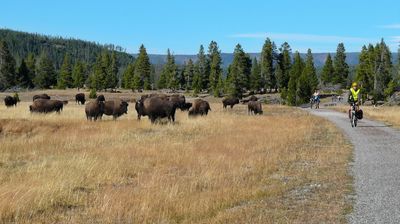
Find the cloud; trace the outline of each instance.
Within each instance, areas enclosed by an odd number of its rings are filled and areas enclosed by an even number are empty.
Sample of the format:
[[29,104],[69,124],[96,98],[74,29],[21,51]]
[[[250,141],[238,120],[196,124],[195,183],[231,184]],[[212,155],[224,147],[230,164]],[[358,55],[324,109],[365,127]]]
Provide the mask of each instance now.
[[390,25],[386,25],[380,26],[380,28],[387,29],[400,29],[400,24],[388,24]]
[[231,38],[247,38],[260,39],[264,39],[268,37],[275,40],[292,41],[316,42],[323,43],[332,43],[345,42],[358,43],[373,42],[377,40],[367,38],[355,37],[345,36],[323,35],[306,34],[294,33],[242,33],[238,34],[230,35]]

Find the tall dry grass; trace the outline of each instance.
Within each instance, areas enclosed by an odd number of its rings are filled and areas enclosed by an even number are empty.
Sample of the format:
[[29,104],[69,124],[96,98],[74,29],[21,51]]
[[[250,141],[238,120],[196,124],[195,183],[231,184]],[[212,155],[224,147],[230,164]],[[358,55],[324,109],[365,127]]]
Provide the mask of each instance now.
[[231,110],[222,110],[221,105],[213,103],[210,116],[189,119],[186,113],[177,112],[177,124],[153,125],[146,118],[138,123],[131,104],[129,113],[116,121],[107,118],[100,122],[86,122],[84,114],[84,107],[69,103],[61,114],[31,115],[27,110],[29,103],[23,102],[16,108],[6,108],[0,105],[0,222],[7,223],[273,223],[312,223],[345,222],[344,216],[351,207],[345,196],[350,192],[351,179],[347,169],[352,151],[336,128],[326,121],[295,109],[279,106],[264,106],[264,116],[247,116],[245,106],[240,105]]

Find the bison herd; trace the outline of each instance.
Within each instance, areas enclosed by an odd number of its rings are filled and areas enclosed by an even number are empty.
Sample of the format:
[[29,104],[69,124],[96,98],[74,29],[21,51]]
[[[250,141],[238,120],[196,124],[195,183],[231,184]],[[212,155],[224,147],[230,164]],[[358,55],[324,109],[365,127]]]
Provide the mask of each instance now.
[[[172,95],[160,94],[147,94],[141,96],[138,100],[133,100],[137,114],[137,119],[140,120],[142,116],[147,116],[152,123],[155,123],[158,119],[165,118],[171,122],[175,122],[175,113],[177,109],[188,112],[188,117],[199,116],[206,116],[211,109],[210,104],[206,101],[202,99],[196,99],[192,102],[186,102],[185,96],[177,94]],[[128,102],[122,99],[106,100],[104,95],[99,95],[96,99],[92,100],[85,104],[86,101],[84,93],[79,93],[74,97],[77,104],[85,105],[85,112],[87,120],[94,121],[101,120],[103,115],[112,116],[114,120],[128,112]],[[53,112],[60,113],[68,102],[69,101],[63,101],[51,99],[50,95],[44,94],[43,94],[33,96],[33,103],[29,107],[30,112],[35,113],[48,113]],[[229,105],[230,109],[240,102],[248,104],[248,114],[263,114],[262,105],[256,96],[251,96],[251,97],[241,100],[235,97],[227,97],[222,100],[223,108],[226,109]],[[13,97],[9,96],[5,97],[4,102],[7,107],[15,106],[19,100],[18,95]]]

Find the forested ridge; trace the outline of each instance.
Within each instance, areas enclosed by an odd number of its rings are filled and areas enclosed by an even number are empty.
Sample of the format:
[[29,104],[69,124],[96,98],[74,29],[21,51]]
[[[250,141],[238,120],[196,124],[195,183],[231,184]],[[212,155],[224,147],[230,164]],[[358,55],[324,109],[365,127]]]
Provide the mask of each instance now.
[[378,43],[368,43],[362,48],[358,58],[359,64],[355,65],[349,64],[345,47],[343,43],[339,43],[335,54],[327,54],[323,66],[319,68],[315,64],[315,56],[310,48],[305,55],[292,51],[289,43],[285,42],[278,47],[272,39],[266,38],[259,55],[246,53],[241,45],[237,43],[232,55],[231,63],[224,65],[224,54],[220,50],[217,42],[213,41],[206,47],[200,46],[198,54],[179,63],[169,49],[162,64],[152,64],[151,56],[147,52],[145,46],[141,45],[138,52],[134,57],[126,52],[122,47],[111,45],[102,45],[86,41],[18,32],[10,30],[0,30],[0,90],[27,88],[80,88],[85,87],[94,90],[109,90],[121,87],[134,91],[139,90],[159,89],[182,90],[191,91],[195,94],[202,92],[207,92],[217,97],[225,95],[231,95],[241,97],[246,91],[261,92],[279,92],[288,105],[298,105],[306,102],[314,90],[332,86],[347,88],[353,80],[360,82],[364,96],[372,96],[376,100],[382,100],[391,95],[399,84],[400,67],[396,62],[398,55],[393,55],[383,39]]

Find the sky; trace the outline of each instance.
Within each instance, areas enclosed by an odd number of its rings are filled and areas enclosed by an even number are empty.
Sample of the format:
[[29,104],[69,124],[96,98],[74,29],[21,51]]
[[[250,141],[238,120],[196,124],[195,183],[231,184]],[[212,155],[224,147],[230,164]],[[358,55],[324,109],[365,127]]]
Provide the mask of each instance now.
[[398,51],[400,39],[400,0],[280,0],[140,0],[115,0],[111,1],[93,0],[5,0],[1,2],[0,28],[7,28],[15,30],[49,35],[75,38],[97,42],[102,44],[109,43],[125,47],[129,53],[137,53],[139,46],[144,43],[148,53],[165,54],[168,48],[175,54],[197,54],[200,44],[207,47],[211,40],[217,41],[222,52],[227,53],[233,52],[236,44],[240,43],[246,52],[260,52],[267,36],[278,46],[286,41],[290,44],[293,51],[306,52],[309,47],[314,52],[335,52],[338,42],[344,42],[347,52],[358,52],[364,44],[379,42],[382,37],[393,51]]

